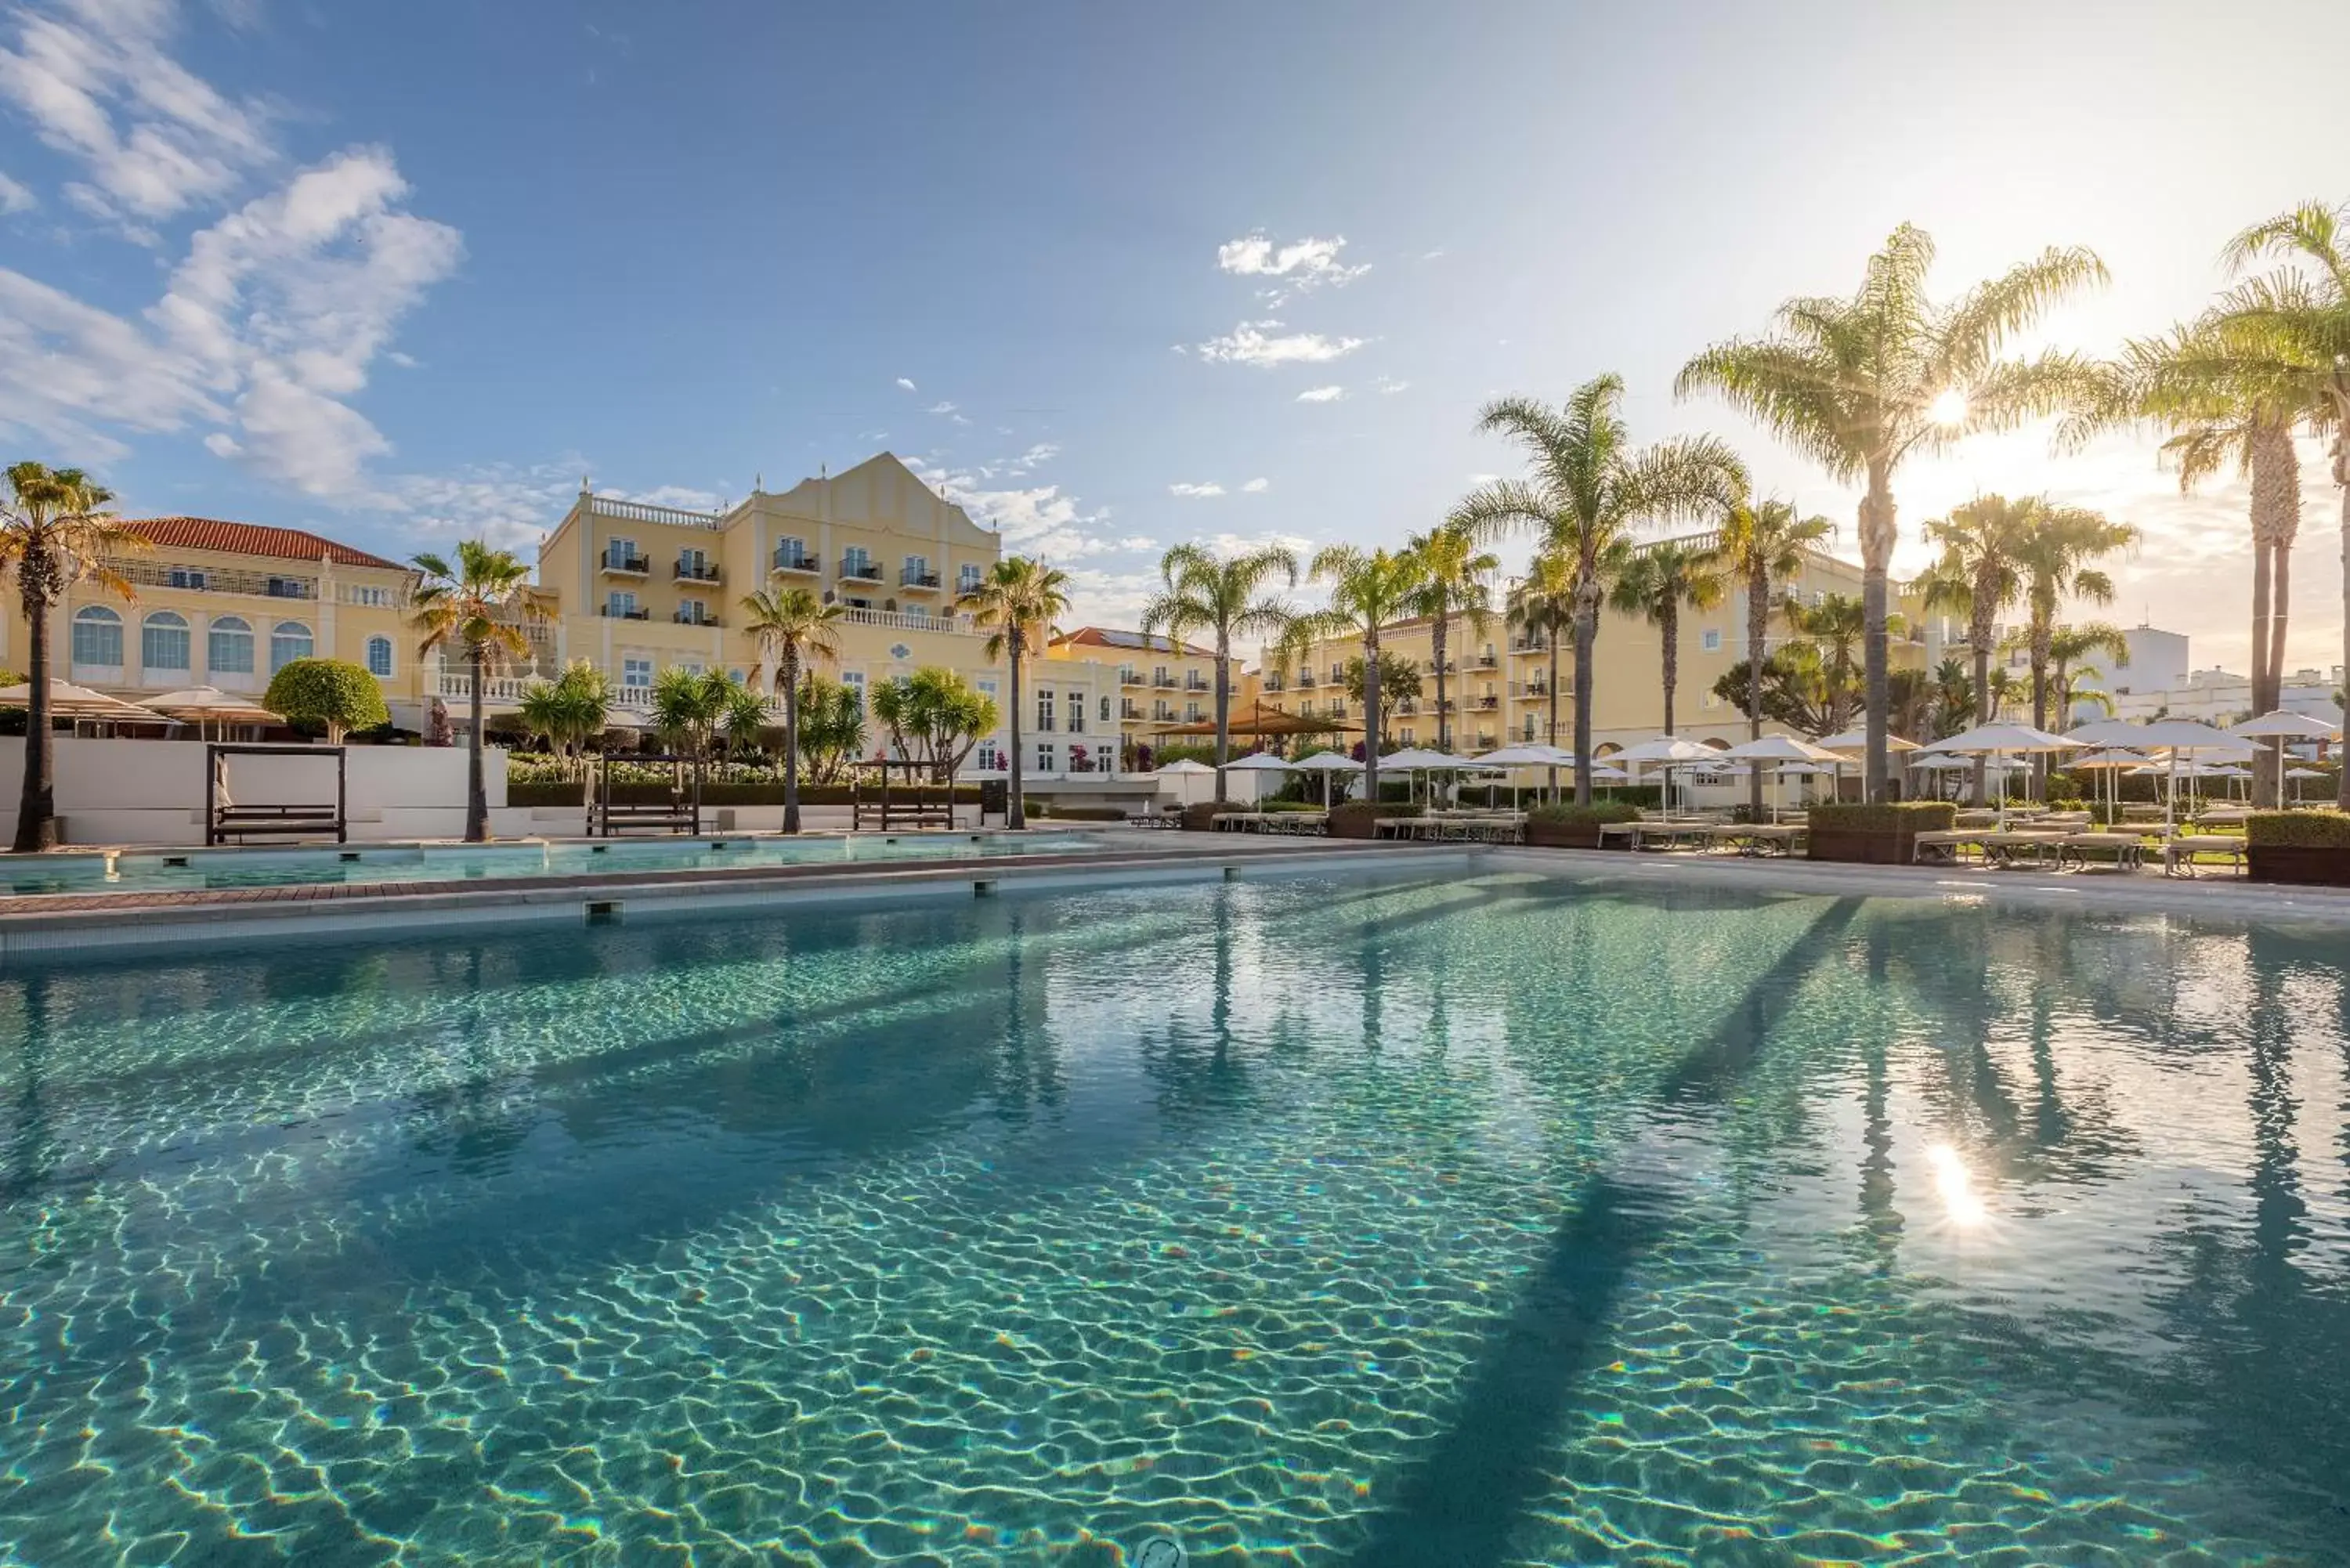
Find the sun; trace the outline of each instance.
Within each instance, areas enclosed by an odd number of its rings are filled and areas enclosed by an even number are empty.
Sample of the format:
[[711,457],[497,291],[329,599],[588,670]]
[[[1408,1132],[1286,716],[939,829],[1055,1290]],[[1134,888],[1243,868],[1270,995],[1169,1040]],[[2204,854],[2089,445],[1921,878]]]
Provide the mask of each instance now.
[[1944,390],[1936,396],[1929,406],[1929,416],[1936,423],[1947,426],[1954,426],[1963,422],[1969,410],[1969,401],[1965,393],[1956,387]]

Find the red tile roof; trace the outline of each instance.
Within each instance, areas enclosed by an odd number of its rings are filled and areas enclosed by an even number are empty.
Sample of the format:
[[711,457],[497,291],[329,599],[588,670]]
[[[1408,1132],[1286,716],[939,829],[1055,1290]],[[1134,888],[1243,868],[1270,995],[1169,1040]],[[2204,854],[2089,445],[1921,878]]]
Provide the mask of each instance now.
[[146,536],[159,548],[198,549],[317,563],[323,559],[340,565],[407,571],[404,566],[302,530],[186,516],[126,520],[125,527]]

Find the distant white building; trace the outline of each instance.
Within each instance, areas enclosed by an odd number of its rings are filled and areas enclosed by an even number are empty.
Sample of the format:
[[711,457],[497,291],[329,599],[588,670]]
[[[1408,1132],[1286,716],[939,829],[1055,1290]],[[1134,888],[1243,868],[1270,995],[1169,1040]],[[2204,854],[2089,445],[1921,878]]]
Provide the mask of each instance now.
[[[2250,677],[2217,668],[2189,672],[2184,680],[2165,688],[2115,691],[2116,718],[2145,722],[2157,716],[2192,719],[2224,726],[2254,714]],[[2343,684],[2344,670],[2338,665],[2330,673],[2313,668],[2293,671],[2282,682],[2280,705],[2285,710],[2331,722],[2341,722],[2343,710],[2335,698]]]

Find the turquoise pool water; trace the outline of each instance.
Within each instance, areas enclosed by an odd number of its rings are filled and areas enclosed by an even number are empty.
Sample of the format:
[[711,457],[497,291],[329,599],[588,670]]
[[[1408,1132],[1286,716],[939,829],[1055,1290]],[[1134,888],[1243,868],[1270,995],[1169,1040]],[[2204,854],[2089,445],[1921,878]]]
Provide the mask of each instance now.
[[1201,1564],[1786,1563],[1807,1560],[2222,1563],[2340,1562],[2350,1533],[2350,1001],[2341,934],[1952,905],[1679,890],[1481,874],[1439,881],[1289,879],[904,905],[884,909],[62,969],[0,981],[0,1560],[12,1563],[1117,1563],[1162,1532]]
[[1098,838],[1079,833],[1030,831],[1019,835],[947,833],[785,837],[719,835],[482,846],[394,846],[244,850],[126,851],[115,856],[75,853],[14,864],[0,858],[0,892],[29,894],[192,889],[324,883],[364,884],[501,879],[601,873],[1060,853],[1096,846]]

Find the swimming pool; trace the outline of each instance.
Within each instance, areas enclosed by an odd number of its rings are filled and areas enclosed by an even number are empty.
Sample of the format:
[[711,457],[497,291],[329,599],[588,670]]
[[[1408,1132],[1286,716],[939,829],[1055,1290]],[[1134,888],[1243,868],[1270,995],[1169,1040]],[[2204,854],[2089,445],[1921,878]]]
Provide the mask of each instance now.
[[1799,1558],[2236,1563],[2338,1560],[2350,1498],[2350,996],[2341,932],[1485,872],[1440,879],[1315,876],[828,909],[806,916],[340,947],[0,976],[0,1539],[25,1563],[448,1563],[694,1559],[1113,1563],[1164,1533],[1202,1563],[1792,1562]]
[[947,832],[776,836],[721,834],[588,841],[568,840],[473,846],[396,844],[277,848],[150,849],[57,855],[26,862],[0,858],[0,893],[32,894],[184,890],[239,887],[494,880],[607,873],[1066,853],[1097,846],[1099,837],[1081,833],[1032,830],[1018,834]]

